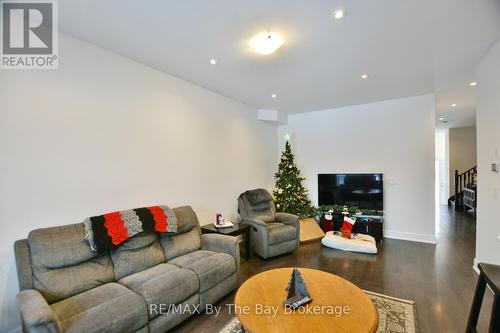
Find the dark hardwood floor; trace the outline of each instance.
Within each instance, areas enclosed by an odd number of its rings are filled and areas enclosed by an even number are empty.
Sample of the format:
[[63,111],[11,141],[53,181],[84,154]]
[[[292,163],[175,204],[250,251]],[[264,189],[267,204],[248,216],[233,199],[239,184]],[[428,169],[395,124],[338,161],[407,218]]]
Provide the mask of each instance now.
[[[351,281],[363,289],[392,296],[416,301],[421,332],[464,332],[477,278],[472,268],[475,248],[475,222],[473,217],[443,207],[440,213],[438,236],[438,245],[387,239],[379,245],[379,255],[359,254],[339,251],[323,247],[319,241],[302,245],[295,253],[268,260],[264,260],[254,256],[247,262],[242,259],[240,280],[244,281],[256,273],[274,268],[291,266],[315,268],[333,273]],[[218,332],[231,318],[225,306],[221,314],[217,317],[204,314],[192,317],[174,329],[175,332]],[[479,330],[487,328],[492,299],[491,295],[486,295]],[[232,302],[234,293],[221,300],[217,305],[224,305]]]

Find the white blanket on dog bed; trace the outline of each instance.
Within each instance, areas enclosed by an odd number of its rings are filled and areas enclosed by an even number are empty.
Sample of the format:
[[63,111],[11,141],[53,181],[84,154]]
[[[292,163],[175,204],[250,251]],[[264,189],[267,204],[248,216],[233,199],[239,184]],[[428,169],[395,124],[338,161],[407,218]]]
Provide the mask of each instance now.
[[362,253],[377,254],[376,240],[371,236],[363,234],[353,234],[353,238],[349,239],[343,238],[340,232],[335,232],[329,231],[321,241],[324,246],[345,251],[360,252]]

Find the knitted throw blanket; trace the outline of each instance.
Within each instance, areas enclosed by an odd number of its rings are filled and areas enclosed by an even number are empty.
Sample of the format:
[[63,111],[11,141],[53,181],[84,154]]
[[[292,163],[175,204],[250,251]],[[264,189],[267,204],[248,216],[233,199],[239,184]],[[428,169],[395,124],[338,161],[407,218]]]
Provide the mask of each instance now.
[[177,221],[174,213],[168,206],[152,206],[128,210],[114,212],[88,218],[84,220],[85,230],[85,236],[92,250],[100,253],[104,253],[116,247],[133,236],[145,231],[151,231],[162,233],[173,233],[177,231]]

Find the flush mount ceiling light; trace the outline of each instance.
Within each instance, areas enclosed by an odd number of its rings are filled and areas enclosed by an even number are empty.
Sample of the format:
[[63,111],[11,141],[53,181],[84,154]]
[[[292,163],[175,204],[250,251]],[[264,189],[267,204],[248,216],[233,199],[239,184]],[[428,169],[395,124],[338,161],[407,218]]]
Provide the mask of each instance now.
[[362,74],[361,77],[363,79],[367,79],[368,77],[368,75],[366,74]]
[[340,20],[344,18],[345,16],[345,12],[342,10],[336,10],[331,13],[331,18],[336,20]]
[[262,32],[255,35],[250,39],[249,44],[250,48],[257,53],[264,55],[268,55],[273,53],[281,47],[284,41],[282,37],[278,34],[274,32]]
[[272,94],[271,96],[272,98],[276,98],[278,96],[276,94]]
[[453,107],[456,107],[458,105],[454,103],[449,106]]
[[477,86],[477,82],[472,82],[471,81],[470,86]]
[[446,119],[442,117],[439,118],[440,121],[444,121]]
[[215,59],[210,59],[209,62],[211,65],[216,65],[217,64],[217,60]]

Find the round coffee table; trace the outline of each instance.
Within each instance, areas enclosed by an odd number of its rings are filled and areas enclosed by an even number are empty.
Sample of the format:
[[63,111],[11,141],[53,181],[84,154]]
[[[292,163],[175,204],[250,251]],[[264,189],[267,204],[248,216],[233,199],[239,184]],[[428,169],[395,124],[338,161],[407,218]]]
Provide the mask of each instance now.
[[281,268],[263,272],[252,277],[242,284],[235,296],[234,312],[241,323],[245,331],[250,333],[309,332],[327,332],[372,333],[376,332],[378,325],[378,316],[377,311],[373,303],[363,291],[349,281],[329,273],[312,269],[298,268],[307,286],[312,302],[294,311],[285,308],[282,303],[287,297],[287,287],[293,268]]

